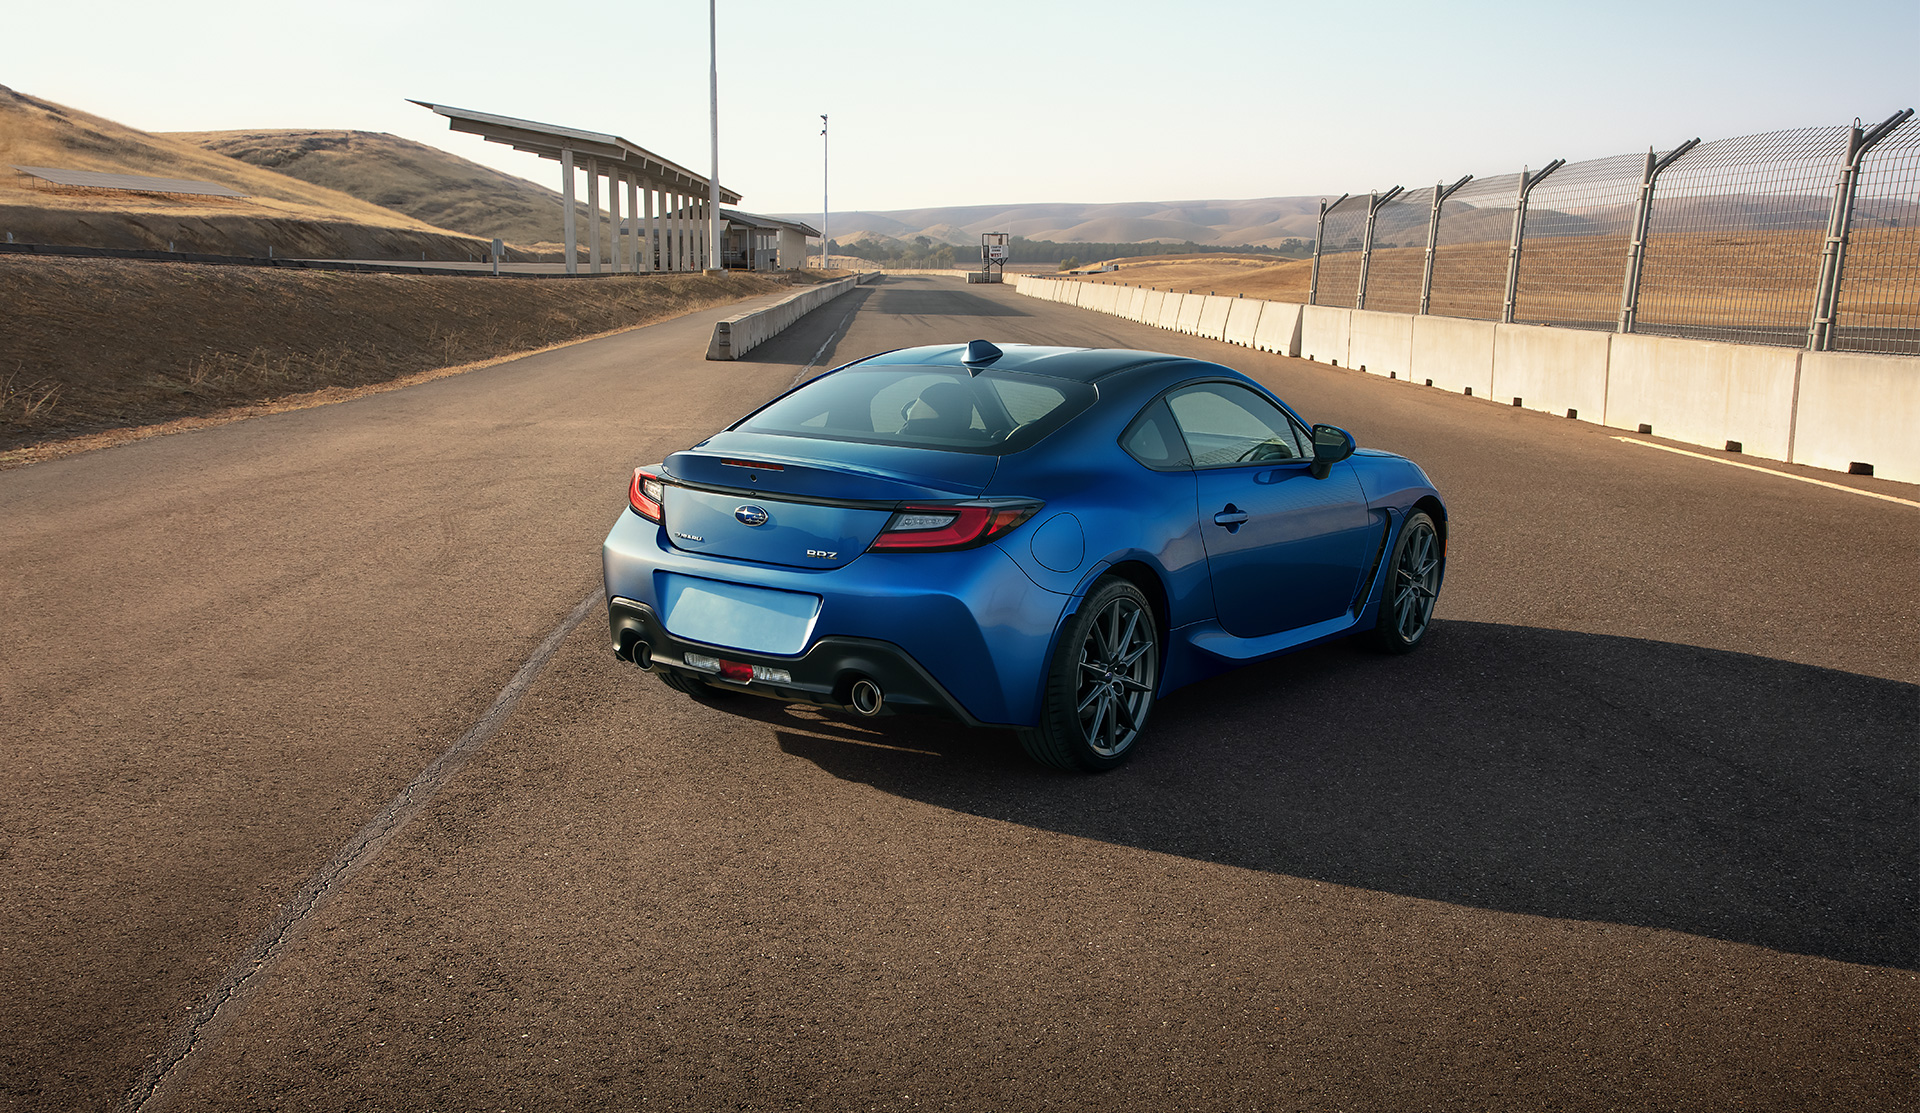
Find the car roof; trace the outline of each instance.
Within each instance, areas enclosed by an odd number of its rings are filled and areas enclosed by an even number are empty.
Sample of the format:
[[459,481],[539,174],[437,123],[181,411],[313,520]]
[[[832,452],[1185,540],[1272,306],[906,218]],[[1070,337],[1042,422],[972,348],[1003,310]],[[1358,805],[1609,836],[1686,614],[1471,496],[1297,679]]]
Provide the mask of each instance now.
[[[1016,344],[999,345],[1002,355],[987,366],[992,370],[1050,377],[1090,383],[1112,374],[1153,363],[1185,359],[1163,353],[1123,349],[1104,349]],[[936,366],[962,368],[967,347],[964,343],[913,347],[879,354],[857,362],[854,366],[866,367],[890,365]]]

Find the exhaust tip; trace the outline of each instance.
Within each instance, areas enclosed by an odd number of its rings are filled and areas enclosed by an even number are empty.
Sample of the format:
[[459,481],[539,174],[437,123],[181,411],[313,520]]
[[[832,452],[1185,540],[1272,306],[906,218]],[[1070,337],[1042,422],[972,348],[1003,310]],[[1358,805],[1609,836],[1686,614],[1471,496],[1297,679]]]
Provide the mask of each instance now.
[[632,643],[629,652],[630,659],[643,671],[652,671],[651,647],[649,642],[643,639],[638,639]]
[[870,679],[862,677],[854,682],[849,692],[852,710],[863,716],[872,717],[880,712],[884,698],[882,691],[878,685]]

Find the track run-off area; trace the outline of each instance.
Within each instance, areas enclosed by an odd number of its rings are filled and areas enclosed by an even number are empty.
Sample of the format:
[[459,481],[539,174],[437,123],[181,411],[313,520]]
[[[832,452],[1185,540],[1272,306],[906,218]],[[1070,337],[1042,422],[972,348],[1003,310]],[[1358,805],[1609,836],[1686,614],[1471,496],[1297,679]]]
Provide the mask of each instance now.
[[[0,1110],[848,1109],[1593,1110],[1913,1108],[1919,983],[1920,741],[1920,488],[1673,445],[1352,371],[1196,339],[949,278],[892,277],[833,301],[737,363],[703,359],[718,309],[380,395],[148,440],[0,473]],[[1302,413],[1420,462],[1451,504],[1449,569],[1430,643],[1405,659],[1330,645],[1191,686],[1162,701],[1131,765],[1093,778],[1033,766],[1010,734],[897,718],[866,721],[750,699],[698,704],[612,657],[598,600],[600,539],[624,505],[630,471],[701,439],[806,374],[884,349],[969,339],[1154,349],[1220,361],[1262,380]]]

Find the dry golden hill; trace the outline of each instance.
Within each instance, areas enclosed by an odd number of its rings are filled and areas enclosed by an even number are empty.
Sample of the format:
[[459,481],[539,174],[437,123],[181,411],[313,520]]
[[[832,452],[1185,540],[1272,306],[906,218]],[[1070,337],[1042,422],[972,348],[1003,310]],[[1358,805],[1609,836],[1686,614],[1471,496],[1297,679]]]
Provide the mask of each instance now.
[[[174,138],[151,134],[0,86],[0,233],[11,232],[17,241],[86,246],[166,250],[170,242],[182,252],[263,256],[271,250],[282,256],[381,258],[474,258],[484,245],[399,212],[330,189],[242,162]],[[249,196],[235,199],[53,187],[12,169],[22,165],[218,182]]]
[[1312,259],[1275,261],[1271,256],[1223,253],[1195,255],[1157,255],[1120,258],[1106,261],[1117,264],[1119,271],[1086,276],[1082,281],[1116,283],[1183,292],[1238,294],[1270,300],[1305,302],[1310,285]]
[[[427,145],[384,133],[344,130],[255,130],[165,133],[166,137],[349,195],[439,227],[487,239],[499,237],[511,244],[558,246],[562,238],[562,200],[558,192]],[[578,219],[586,220],[586,206],[577,203]]]

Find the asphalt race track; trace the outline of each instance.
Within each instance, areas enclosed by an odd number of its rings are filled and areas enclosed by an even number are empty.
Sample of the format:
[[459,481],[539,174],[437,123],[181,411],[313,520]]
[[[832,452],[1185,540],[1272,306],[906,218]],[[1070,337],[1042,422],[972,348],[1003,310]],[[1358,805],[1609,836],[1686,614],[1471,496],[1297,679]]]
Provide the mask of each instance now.
[[[1632,444],[1591,425],[1170,333],[950,279],[892,278],[839,299],[733,365],[702,359],[717,310],[387,394],[148,441],[0,473],[0,1110],[852,1109],[1601,1110],[1914,1108],[1920,924],[1918,508],[1786,476],[1920,501],[1915,487],[1774,464],[1768,475]],[[1304,413],[1422,462],[1454,510],[1449,575],[1429,646],[1393,660],[1341,644],[1218,678],[1164,700],[1133,764],[1104,778],[1057,774],[1027,763],[1010,735],[890,719],[867,722],[752,700],[697,704],[611,657],[598,610],[598,543],[623,503],[629,470],[698,440],[803,374],[885,348],[972,338],[1161,349],[1221,360],[1264,380]]]

